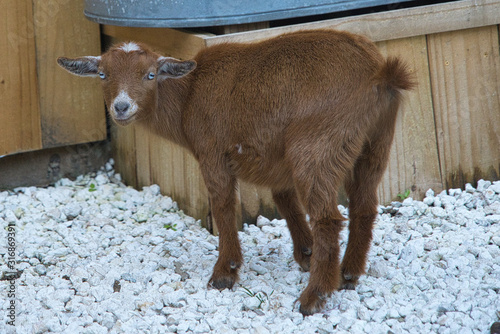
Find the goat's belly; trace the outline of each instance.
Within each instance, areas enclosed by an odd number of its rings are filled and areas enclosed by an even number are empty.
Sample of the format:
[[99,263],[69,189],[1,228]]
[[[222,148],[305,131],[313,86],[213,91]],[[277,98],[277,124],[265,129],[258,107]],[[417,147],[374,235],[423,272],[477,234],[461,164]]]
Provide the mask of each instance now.
[[251,183],[276,189],[282,189],[291,187],[293,183],[291,171],[281,156],[267,156],[265,157],[250,149],[248,147],[236,146],[235,151],[229,154],[229,162],[232,170],[238,178]]
[[275,189],[286,189],[291,187],[293,183],[290,173],[285,172],[278,170],[275,168],[268,169],[259,169],[259,171],[251,170],[247,169],[243,170],[239,170],[237,174],[238,178],[250,183]]

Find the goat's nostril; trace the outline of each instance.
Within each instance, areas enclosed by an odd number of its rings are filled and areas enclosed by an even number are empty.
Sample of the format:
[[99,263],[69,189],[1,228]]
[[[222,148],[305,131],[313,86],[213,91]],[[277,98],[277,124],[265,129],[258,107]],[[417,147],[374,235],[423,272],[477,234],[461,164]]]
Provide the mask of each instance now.
[[117,114],[123,114],[130,108],[130,104],[127,102],[118,102],[114,104],[114,108]]

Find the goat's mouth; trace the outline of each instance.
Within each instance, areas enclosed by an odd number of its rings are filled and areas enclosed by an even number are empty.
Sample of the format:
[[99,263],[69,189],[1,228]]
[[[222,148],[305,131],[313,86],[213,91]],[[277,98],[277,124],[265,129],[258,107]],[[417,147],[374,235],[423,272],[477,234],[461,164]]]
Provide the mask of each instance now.
[[136,120],[138,112],[138,110],[137,105],[133,104],[125,111],[121,110],[117,110],[115,106],[112,107],[110,111],[111,118],[113,119],[116,124],[123,126],[125,126],[131,123]]
[[128,116],[127,117],[114,115],[112,117],[113,121],[117,124],[121,126],[125,126],[130,124],[131,123],[135,120],[135,113],[134,115]]
[[121,126],[125,126],[131,123],[136,120],[137,116],[137,108],[133,108],[127,112],[123,113],[124,112],[118,112],[113,108],[111,108],[110,113],[111,118],[112,118],[115,123]]

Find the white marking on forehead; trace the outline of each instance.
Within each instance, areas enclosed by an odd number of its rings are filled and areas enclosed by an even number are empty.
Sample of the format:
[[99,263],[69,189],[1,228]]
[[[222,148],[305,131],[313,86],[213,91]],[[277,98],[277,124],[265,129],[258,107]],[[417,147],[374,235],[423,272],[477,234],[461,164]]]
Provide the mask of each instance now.
[[139,50],[141,50],[140,46],[133,42],[129,42],[124,44],[117,49],[119,49],[125,52],[141,51]]

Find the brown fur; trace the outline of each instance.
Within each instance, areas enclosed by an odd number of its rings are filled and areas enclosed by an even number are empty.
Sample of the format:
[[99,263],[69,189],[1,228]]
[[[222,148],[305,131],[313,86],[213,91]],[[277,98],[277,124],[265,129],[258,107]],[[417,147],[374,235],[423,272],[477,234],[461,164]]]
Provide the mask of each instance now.
[[[210,197],[212,212],[219,230],[219,257],[209,284],[218,289],[231,288],[237,279],[242,257],[235,221],[235,192],[238,178],[271,188],[276,205],[288,224],[294,244],[294,257],[301,267],[311,271],[309,284],[299,299],[302,314],[312,314],[322,308],[328,295],[338,288],[353,288],[359,276],[363,274],[372,236],[372,227],[377,211],[377,187],[386,168],[402,91],[412,88],[412,79],[404,64],[396,58],[384,59],[371,41],[361,36],[328,29],[287,34],[255,44],[223,44],[204,49],[195,58],[196,63],[172,60],[172,78],[148,81],[143,77],[149,72],[159,73],[159,56],[141,44],[143,51],[126,53],[115,47],[104,54],[96,66],[108,75],[102,84],[108,108],[120,90],[125,90],[139,104],[139,112],[131,119],[116,121],[122,125],[138,120],[159,134],[189,149],[198,160]],[[344,185],[349,196],[350,232],[346,254],[340,264],[338,239],[344,218],[337,209],[337,190]],[[311,229],[305,219],[305,211],[311,216]],[[60,64],[68,69],[68,59],[61,59]]]

